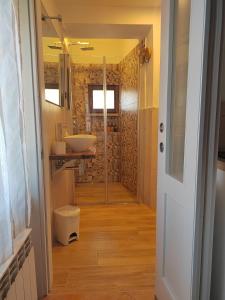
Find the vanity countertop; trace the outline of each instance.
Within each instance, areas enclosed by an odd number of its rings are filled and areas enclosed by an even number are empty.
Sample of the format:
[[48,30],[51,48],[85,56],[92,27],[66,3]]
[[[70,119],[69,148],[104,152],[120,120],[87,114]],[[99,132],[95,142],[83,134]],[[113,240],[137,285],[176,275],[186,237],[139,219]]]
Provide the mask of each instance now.
[[86,151],[88,152],[74,152],[63,154],[51,154],[49,157],[50,160],[64,160],[81,159],[86,159],[93,158],[95,157],[95,153],[91,151]]

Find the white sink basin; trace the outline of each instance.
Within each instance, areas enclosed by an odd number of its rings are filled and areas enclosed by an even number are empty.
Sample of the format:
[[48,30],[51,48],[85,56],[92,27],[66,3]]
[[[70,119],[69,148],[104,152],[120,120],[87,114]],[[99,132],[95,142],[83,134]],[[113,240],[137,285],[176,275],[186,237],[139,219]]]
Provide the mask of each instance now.
[[64,137],[64,141],[69,144],[69,145],[74,152],[80,152],[89,151],[91,147],[93,147],[96,143],[96,136],[94,135],[83,134],[79,134],[77,135],[73,135]]

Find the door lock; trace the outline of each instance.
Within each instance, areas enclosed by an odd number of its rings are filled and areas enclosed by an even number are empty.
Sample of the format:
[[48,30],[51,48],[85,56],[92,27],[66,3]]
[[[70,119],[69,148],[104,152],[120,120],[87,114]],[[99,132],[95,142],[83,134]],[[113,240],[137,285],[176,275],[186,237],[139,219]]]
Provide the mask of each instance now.
[[160,152],[162,152],[163,154],[164,150],[164,144],[161,142],[159,146],[160,150]]

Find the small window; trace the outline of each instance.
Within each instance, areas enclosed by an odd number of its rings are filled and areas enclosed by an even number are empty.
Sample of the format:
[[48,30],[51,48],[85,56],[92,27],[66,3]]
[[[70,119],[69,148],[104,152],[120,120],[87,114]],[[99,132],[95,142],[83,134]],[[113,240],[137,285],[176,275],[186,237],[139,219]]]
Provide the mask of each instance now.
[[[88,87],[89,101],[89,105],[90,113],[103,113],[104,107],[104,93],[103,86],[101,85],[89,85]],[[113,85],[109,85],[107,86],[106,99],[106,104],[107,112],[110,113],[118,113],[119,107],[119,86]]]
[[59,107],[60,103],[60,99],[59,86],[58,84],[46,84],[45,87],[45,100],[52,103],[58,105]]

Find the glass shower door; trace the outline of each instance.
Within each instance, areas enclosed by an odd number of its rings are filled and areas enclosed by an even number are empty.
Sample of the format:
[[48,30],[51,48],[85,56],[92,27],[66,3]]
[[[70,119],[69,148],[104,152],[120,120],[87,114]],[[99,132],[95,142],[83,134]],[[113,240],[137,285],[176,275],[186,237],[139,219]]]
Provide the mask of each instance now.
[[82,159],[77,161],[76,164],[77,169],[75,172],[75,200],[78,205],[88,205],[105,204],[107,196],[107,174],[106,145],[106,125],[107,115],[104,109],[105,99],[104,85],[105,81],[105,65],[103,57],[95,58],[95,64],[73,64],[72,75],[74,79],[73,86],[74,93],[73,97],[74,101],[74,118],[73,122],[74,126],[74,134],[90,134],[96,136],[96,146],[91,150],[95,152],[95,157],[90,159]]
[[74,92],[74,134],[91,134],[96,136],[96,151],[95,158],[82,160],[77,161],[75,196],[77,205],[86,205],[124,203],[132,203],[137,201],[137,174],[138,108],[138,74],[137,70],[131,70],[125,60],[118,64],[107,63],[107,58],[99,58],[99,63],[84,65],[75,63],[72,70],[74,81],[73,80]]

